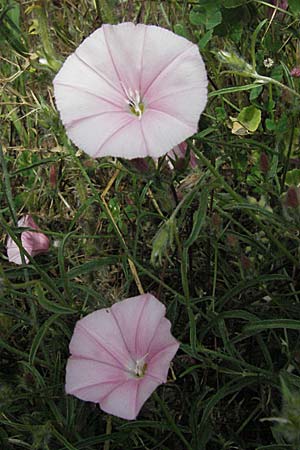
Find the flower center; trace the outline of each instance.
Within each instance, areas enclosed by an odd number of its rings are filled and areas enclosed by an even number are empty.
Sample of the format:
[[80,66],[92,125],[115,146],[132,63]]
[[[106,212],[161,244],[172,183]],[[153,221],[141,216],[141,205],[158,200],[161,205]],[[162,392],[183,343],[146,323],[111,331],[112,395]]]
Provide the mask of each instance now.
[[124,90],[126,95],[125,102],[129,107],[130,112],[138,117],[139,119],[140,120],[144,111],[144,103],[142,102],[140,94],[138,90],[134,90],[134,92],[131,88],[127,88],[123,85]]
[[129,373],[135,378],[140,378],[144,377],[145,374],[147,369],[147,364],[145,361],[145,359],[147,355],[145,355],[145,356],[138,360],[133,361],[129,364],[128,369]]
[[143,358],[141,360],[137,360],[136,362],[135,371],[135,376],[138,378],[140,378],[144,376],[146,372],[147,368],[147,362],[146,364]]

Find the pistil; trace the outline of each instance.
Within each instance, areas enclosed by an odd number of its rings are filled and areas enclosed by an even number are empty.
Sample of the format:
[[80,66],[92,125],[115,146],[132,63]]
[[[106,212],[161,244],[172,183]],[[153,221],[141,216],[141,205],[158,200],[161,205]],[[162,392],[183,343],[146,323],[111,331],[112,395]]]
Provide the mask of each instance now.
[[138,116],[139,120],[140,120],[144,111],[144,105],[141,99],[141,98],[140,94],[138,90],[134,90],[134,91],[130,88],[127,89],[123,84],[123,88],[124,90],[126,95],[125,102],[129,107],[131,113],[137,116]]

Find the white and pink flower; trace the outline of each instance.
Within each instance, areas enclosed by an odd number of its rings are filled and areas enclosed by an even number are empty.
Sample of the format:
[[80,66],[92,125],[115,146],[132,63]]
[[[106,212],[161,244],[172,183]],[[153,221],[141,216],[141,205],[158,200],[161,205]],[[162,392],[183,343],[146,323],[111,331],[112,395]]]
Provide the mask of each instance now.
[[199,117],[205,107],[207,99],[207,77],[205,67],[197,46],[186,39],[160,27],[141,24],[124,23],[116,25],[104,25],[86,38],[73,54],[69,56],[54,80],[54,90],[57,107],[69,138],[79,147],[94,158],[108,155],[130,159],[149,156],[156,158],[166,153],[197,131]]
[[159,384],[166,383],[170,362],[179,348],[179,343],[171,334],[170,330],[171,324],[165,317],[166,308],[163,304],[150,294],[145,294],[130,298],[114,304],[111,308],[106,308],[93,312],[77,322],[70,344],[70,356],[66,369],[66,392],[84,400],[99,403],[102,410],[108,413],[122,418],[131,420],[136,418],[143,404],[150,396]]
[[[49,250],[50,244],[49,238],[43,233],[39,232],[39,228],[30,215],[24,215],[18,222],[18,228],[30,228],[38,231],[32,231],[28,230],[21,232],[21,241],[24,248],[32,257],[42,253],[45,253]],[[19,248],[13,239],[9,236],[6,243],[8,260],[16,264],[21,265],[22,263],[22,259]],[[27,256],[24,256],[24,260],[26,264],[29,262]]]

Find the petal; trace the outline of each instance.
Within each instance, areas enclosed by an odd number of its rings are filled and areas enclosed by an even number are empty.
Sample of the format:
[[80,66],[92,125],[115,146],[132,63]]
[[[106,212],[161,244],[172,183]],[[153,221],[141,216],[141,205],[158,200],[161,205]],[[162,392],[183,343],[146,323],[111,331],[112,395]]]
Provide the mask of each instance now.
[[171,325],[170,321],[166,318],[162,318],[159,325],[156,330],[154,337],[150,344],[149,350],[149,354],[147,359],[148,365],[146,374],[159,380],[162,382],[166,382],[168,372],[171,361],[175,355],[179,347],[179,343],[172,335],[170,331]]
[[160,72],[155,76],[143,95],[149,104],[167,96],[175,96],[181,93],[190,96],[194,96],[192,103],[197,105],[200,98],[195,98],[195,94],[188,94],[192,90],[198,90],[205,103],[207,98],[207,79],[206,70],[202,59],[196,46],[193,44],[182,53]]
[[[63,99],[63,85],[70,85],[83,91],[87,91],[108,99],[121,105],[123,101],[123,90],[111,60],[111,57],[107,49],[106,42],[104,36],[103,29],[101,28],[92,33],[87,39],[86,38],[73,54],[68,57],[53,81],[55,89],[55,96],[57,101],[57,95]],[[76,98],[73,103],[76,104]]]
[[113,305],[111,309],[112,313],[116,320],[124,338],[126,345],[134,359],[135,360],[142,358],[148,353],[150,343],[151,343],[157,328],[162,318],[165,314],[165,306],[153,296],[150,294],[144,294],[127,299]]
[[193,127],[189,124],[183,123],[180,119],[165,112],[152,110],[144,113],[141,123],[145,140],[147,147],[149,150],[149,155],[156,159],[161,156],[189,136],[193,134],[197,131],[197,126]]
[[[93,312],[77,322],[73,336],[70,345],[71,352],[75,351],[76,355],[76,345],[80,339],[82,339],[84,333],[92,339],[99,348],[99,357],[95,359],[101,360],[104,358],[108,358],[107,353],[124,368],[128,367],[129,363],[132,362],[132,359],[118,325],[115,320],[110,308],[106,309],[103,309]],[[87,347],[87,353],[89,356],[89,351],[95,351]],[[110,362],[110,359],[103,359],[104,362]],[[80,333],[79,329],[83,329],[83,333]],[[101,348],[107,351],[102,353]],[[84,351],[84,349],[80,347],[80,351]],[[76,335],[79,331],[79,337]]]
[[146,155],[148,154],[148,150],[142,130],[140,121],[135,117],[132,117],[124,126],[120,126],[103,141],[98,148],[95,156],[104,156],[108,155],[127,158],[130,159],[138,157],[142,154]]
[[126,135],[130,140],[131,143],[133,141],[135,136],[131,133],[126,131],[134,119],[128,113],[124,112],[115,113],[109,112],[111,113],[102,114],[100,118],[96,116],[85,119],[80,119],[67,126],[68,135],[77,146],[84,149],[89,154],[94,157],[109,155],[115,156],[115,154],[122,155],[122,151],[119,150],[119,147],[124,147],[127,149]]
[[35,256],[39,254],[47,252],[49,249],[50,243],[48,237],[42,233],[27,231],[26,231],[21,234],[21,238],[22,244],[23,246],[30,255],[34,257]]
[[145,375],[140,381],[140,383],[138,389],[136,400],[136,413],[137,415],[145,402],[151,395],[154,391],[154,390],[162,383],[152,378]]
[[193,44],[186,39],[179,36],[163,28],[155,26],[147,26],[147,30],[143,50],[143,54],[141,80],[142,94],[143,96],[161,73],[162,73],[175,61],[190,48]]
[[[180,121],[183,125],[180,126],[186,125],[191,129],[186,131],[186,133],[193,133],[193,130],[197,130],[200,113],[203,111],[206,103],[206,90],[199,88],[195,89],[191,89],[186,92],[180,92],[173,95],[163,97],[159,100],[151,102],[148,108],[149,112],[155,111],[160,112],[175,118]],[[161,119],[163,124],[164,124],[165,119]],[[197,97],[197,102],[193,101]],[[187,134],[186,138],[190,136]],[[177,122],[177,128],[179,125]]]
[[139,411],[137,400],[138,394],[138,387],[141,380],[135,379],[131,379],[126,382],[121,384],[111,391],[105,398],[101,400],[100,405],[101,409],[106,412],[114,415],[124,419],[131,420],[135,419]]
[[107,397],[100,402],[101,409],[110,414],[129,420],[135,420],[143,405],[160,383],[146,376],[142,379],[134,380],[130,380],[120,385],[107,395]]
[[[7,254],[9,262],[12,262],[16,264],[20,265],[22,264],[22,260],[19,248],[15,242],[13,241],[11,237],[8,237],[6,246],[7,248]],[[29,261],[27,257],[25,256],[24,255],[25,261],[25,262],[27,265]]]
[[110,53],[111,61],[121,85],[124,89],[140,90],[141,74],[144,52],[144,46],[147,29],[146,25],[140,24],[136,25],[132,23],[123,23],[116,26],[110,25],[104,25],[102,28],[108,51]]
[[66,370],[66,382],[65,389],[68,394],[76,395],[80,399],[97,403],[108,394],[117,386],[122,383],[125,383],[127,379],[126,373],[118,368],[92,360],[79,358],[70,357],[67,363]]
[[121,364],[117,355],[113,352],[106,348],[94,334],[89,331],[86,327],[81,325],[81,320],[76,325],[70,344],[69,348],[72,356],[78,358],[84,358],[94,360],[110,366],[114,366],[119,368],[123,370],[123,364]]

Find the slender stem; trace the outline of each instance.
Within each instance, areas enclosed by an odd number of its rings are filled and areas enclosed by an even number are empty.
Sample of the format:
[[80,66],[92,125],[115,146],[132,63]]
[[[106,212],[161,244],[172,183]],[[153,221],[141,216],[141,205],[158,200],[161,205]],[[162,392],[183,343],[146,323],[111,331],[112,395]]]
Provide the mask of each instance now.
[[291,152],[292,152],[293,144],[295,129],[295,124],[294,117],[292,117],[292,119],[290,129],[290,136],[288,150],[285,160],[284,169],[283,167],[283,172],[281,180],[281,192],[283,192],[286,178],[287,173],[288,169]]
[[253,78],[255,78],[258,82],[263,84],[270,83],[275,85],[291,93],[292,95],[297,97],[300,98],[300,94],[295,90],[274,79],[270,77],[263,76],[256,73],[254,74],[248,74]]
[[173,430],[175,434],[179,437],[184,444],[186,450],[193,450],[191,446],[185,438],[182,433],[179,429],[164,402],[163,401],[155,391],[154,396],[156,400],[159,404],[169,424]]
[[106,201],[105,197],[109,190],[113,184],[119,172],[119,167],[113,176],[107,186],[101,194],[99,194],[81,163],[78,157],[77,158],[73,149],[66,141],[66,146],[70,152],[70,154],[76,164],[80,170],[83,176],[89,185],[93,194],[99,203],[102,209],[106,214],[108,219],[111,223],[118,237],[119,241],[127,256],[128,262],[132,275],[137,287],[140,294],[144,293],[143,287],[138,275],[133,259],[129,255],[129,250],[126,243],[124,238],[114,218]]
[[[112,417],[110,416],[108,416],[106,423],[106,435],[110,436],[112,431]],[[104,444],[103,450],[110,450],[110,439],[107,439]]]
[[5,187],[4,192],[6,196],[8,204],[9,209],[14,223],[14,226],[17,227],[18,220],[17,219],[17,215],[15,210],[13,198],[11,189],[10,178],[7,168],[6,160],[3,151],[1,143],[0,145],[0,160],[3,172],[4,180],[4,185]]
[[98,18],[100,22],[100,23],[104,23],[103,22],[101,7],[100,0],[94,0],[95,8],[97,12]]
[[46,4],[45,0],[40,0],[39,4],[37,4],[35,9],[39,25],[38,29],[39,33],[42,43],[47,61],[49,65],[54,71],[58,71],[62,63],[59,62],[49,35],[49,27],[47,19]]

